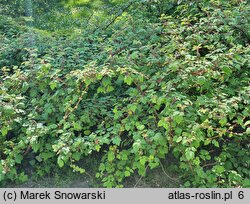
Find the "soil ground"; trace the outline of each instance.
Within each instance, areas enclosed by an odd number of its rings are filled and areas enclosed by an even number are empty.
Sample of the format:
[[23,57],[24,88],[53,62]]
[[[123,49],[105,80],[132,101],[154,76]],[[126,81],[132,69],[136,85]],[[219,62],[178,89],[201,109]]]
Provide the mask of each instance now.
[[[97,180],[92,172],[96,172],[96,169],[98,161],[95,162],[89,161],[84,163],[87,165],[86,172],[87,170],[88,174],[81,174],[72,172],[72,169],[67,169],[66,171],[62,172],[59,171],[41,178],[32,179],[32,176],[30,175],[31,178],[26,182],[22,184],[16,184],[10,183],[4,187],[15,188],[95,188],[102,187],[101,183]],[[177,188],[182,185],[178,179],[178,175],[174,174],[173,163],[172,159],[169,158],[163,161],[161,166],[155,169],[147,171],[147,175],[144,177],[139,176],[138,174],[134,174],[134,175],[126,179],[123,184],[125,188]]]

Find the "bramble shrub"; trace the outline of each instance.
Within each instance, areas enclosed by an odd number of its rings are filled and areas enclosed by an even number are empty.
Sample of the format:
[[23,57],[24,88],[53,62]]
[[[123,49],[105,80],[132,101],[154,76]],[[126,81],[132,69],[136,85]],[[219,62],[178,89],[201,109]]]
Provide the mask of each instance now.
[[84,173],[85,169],[81,166],[85,157],[98,152],[103,156],[96,177],[102,181],[104,187],[122,187],[124,179],[136,173],[143,176],[151,169],[159,167],[161,161],[165,159],[167,154],[173,154],[177,159],[178,172],[185,187],[250,187],[250,163],[249,151],[250,119],[249,25],[248,16],[249,5],[243,1],[212,1],[172,1],[171,6],[172,11],[160,10],[162,14],[156,22],[156,15],[152,20],[142,14],[158,8],[165,1],[156,1],[155,7],[150,8],[147,1],[142,2],[144,7],[138,2],[130,7],[130,11],[120,17],[105,29],[90,33],[73,34],[69,36],[53,34],[30,28],[26,31],[11,23],[3,27],[0,21],[0,28],[5,30],[1,32],[0,63],[1,67],[0,78],[0,183],[4,186],[8,181],[23,182],[28,179],[27,166],[33,169],[37,176],[42,176],[56,168],[70,167],[77,172]]

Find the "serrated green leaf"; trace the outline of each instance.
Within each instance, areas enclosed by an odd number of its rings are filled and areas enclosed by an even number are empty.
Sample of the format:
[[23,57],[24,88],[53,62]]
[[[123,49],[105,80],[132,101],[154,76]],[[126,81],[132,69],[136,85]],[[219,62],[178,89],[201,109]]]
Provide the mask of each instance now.
[[124,82],[129,85],[131,85],[133,81],[133,79],[129,76],[125,76],[124,78]]
[[182,137],[181,136],[177,138],[176,142],[178,143],[182,141]]
[[125,171],[124,173],[125,177],[129,177],[131,173],[129,171]]
[[64,166],[64,162],[61,158],[60,155],[57,160],[57,162],[60,168],[62,168]]
[[112,139],[113,144],[117,145],[118,147],[120,145],[121,139],[119,136],[117,136]]
[[15,162],[19,164],[21,164],[22,160],[23,160],[23,156],[19,154],[18,153],[15,157]]
[[8,132],[9,128],[5,126],[1,128],[1,132],[3,136],[6,136]]
[[194,157],[194,152],[190,150],[186,150],[185,155],[187,159],[188,160],[192,160]]
[[110,161],[110,162],[114,160],[115,158],[114,152],[110,152],[112,151],[108,152],[108,161]]

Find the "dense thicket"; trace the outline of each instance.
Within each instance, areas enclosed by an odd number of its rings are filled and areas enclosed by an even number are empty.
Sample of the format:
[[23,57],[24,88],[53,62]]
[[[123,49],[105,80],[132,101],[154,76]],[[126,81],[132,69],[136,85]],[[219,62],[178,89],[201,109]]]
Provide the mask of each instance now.
[[84,173],[83,165],[85,157],[99,152],[102,158],[96,177],[101,180],[105,187],[121,187],[124,179],[135,173],[145,175],[148,170],[158,167],[168,154],[173,154],[177,160],[176,169],[185,186],[198,187],[250,187],[250,165],[249,153],[250,116],[249,26],[249,4],[243,0],[219,1],[212,0],[194,1],[161,0],[127,1],[54,1],[10,1],[1,0],[0,31],[0,177],[0,184],[4,185],[9,181],[22,182],[27,180],[27,165],[38,177],[50,172],[55,168],[70,167],[75,171]]

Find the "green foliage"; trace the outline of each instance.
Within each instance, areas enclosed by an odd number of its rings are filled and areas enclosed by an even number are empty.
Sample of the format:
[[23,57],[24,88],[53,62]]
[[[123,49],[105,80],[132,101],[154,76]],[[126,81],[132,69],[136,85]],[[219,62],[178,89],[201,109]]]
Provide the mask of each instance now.
[[[85,32],[64,36],[60,33],[50,33],[27,26],[16,24],[13,19],[0,18],[0,33],[1,41],[0,68],[0,182],[2,186],[9,181],[23,182],[28,179],[25,168],[30,165],[36,172],[37,176],[41,176],[52,171],[55,167],[62,168],[70,167],[75,172],[85,173],[85,169],[81,164],[86,156],[101,153],[102,159],[96,177],[101,180],[105,187],[122,187],[124,179],[136,173],[143,176],[151,169],[159,167],[161,160],[165,159],[167,154],[173,154],[177,159],[178,170],[185,187],[249,187],[250,172],[249,141],[250,131],[249,44],[249,24],[247,12],[250,7],[245,1],[210,1],[186,1],[137,1],[125,12],[103,27],[99,23],[95,24],[99,29],[94,32],[88,26]],[[159,10],[162,5],[168,5],[163,10]],[[115,1],[109,3],[114,6]]]

